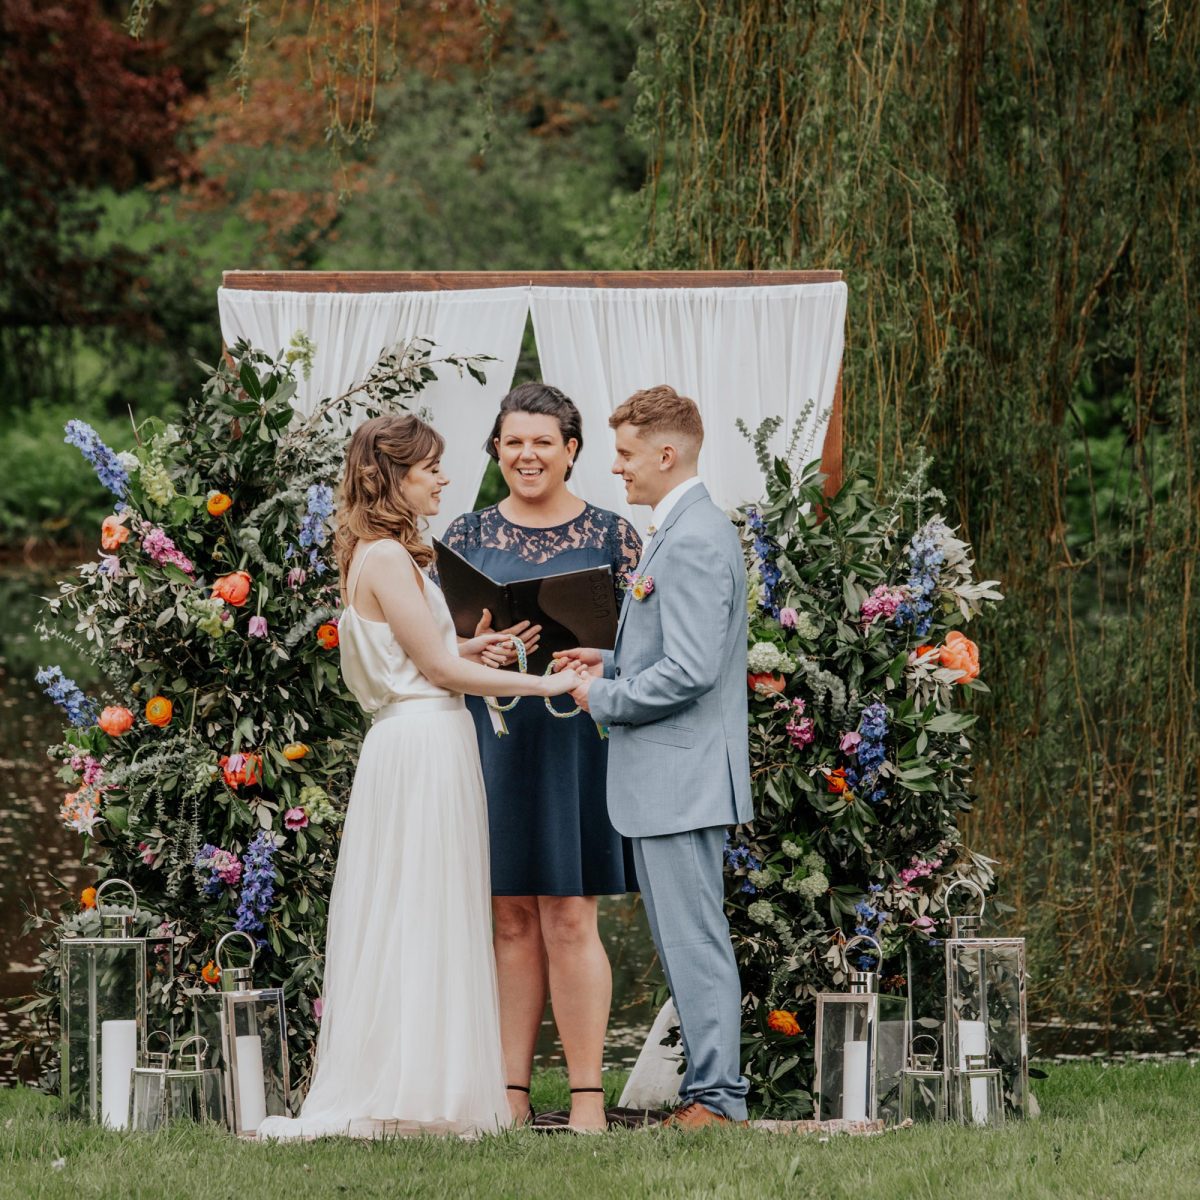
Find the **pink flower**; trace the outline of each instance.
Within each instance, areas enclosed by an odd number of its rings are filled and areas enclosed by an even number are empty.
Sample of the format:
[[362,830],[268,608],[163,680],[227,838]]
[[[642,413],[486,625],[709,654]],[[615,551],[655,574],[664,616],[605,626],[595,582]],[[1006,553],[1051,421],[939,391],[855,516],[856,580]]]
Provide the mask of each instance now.
[[158,856],[157,852],[152,849],[149,844],[143,841],[138,843],[138,848],[141,859],[144,864],[149,867],[154,866]]
[[173,565],[189,575],[193,574],[194,567],[190,559],[177,548],[171,538],[160,528],[148,524],[142,530],[142,550],[155,562],[164,565]]
[[323,997],[316,997],[312,1004],[312,1010],[314,1018],[319,1021],[323,1018]]
[[905,598],[905,594],[901,589],[878,585],[863,603],[860,612],[860,619],[863,626],[868,626],[881,616],[889,621]]
[[935,927],[935,921],[930,917],[926,915],[915,918],[911,923],[912,927],[922,932],[931,932]]
[[811,744],[815,737],[815,722],[813,718],[805,717],[787,724],[786,729],[791,741],[792,746],[796,748],[802,748]]
[[266,618],[256,614],[249,619],[248,628],[248,636],[252,637],[265,638],[268,633],[268,623]]
[[293,831],[305,828],[309,823],[309,818],[306,810],[302,807],[291,807],[284,813],[284,824],[286,829]]
[[862,740],[861,735],[856,731],[852,731],[843,734],[839,742],[839,748],[843,753],[850,754],[854,754]]
[[289,587],[294,589],[303,585],[307,578],[307,572],[304,568],[296,566],[288,570],[286,577],[286,582]]
[[206,863],[222,882],[230,886],[235,886],[240,883],[242,874],[242,863],[234,853],[219,848]]
[[784,607],[780,609],[779,616],[780,624],[785,628],[791,629],[795,628],[797,620],[797,610],[791,607]]

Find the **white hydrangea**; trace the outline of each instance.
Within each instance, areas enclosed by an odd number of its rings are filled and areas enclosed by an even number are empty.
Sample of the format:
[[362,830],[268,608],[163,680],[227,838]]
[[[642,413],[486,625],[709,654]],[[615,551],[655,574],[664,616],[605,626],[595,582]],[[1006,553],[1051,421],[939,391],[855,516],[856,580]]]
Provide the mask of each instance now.
[[141,465],[140,461],[136,455],[128,451],[122,451],[117,454],[117,459],[127,474],[131,474],[135,473],[139,470]]
[[774,908],[768,901],[760,900],[749,905],[747,912],[751,919],[758,924],[765,925],[771,924],[774,918]]
[[818,871],[810,874],[800,881],[796,889],[797,892],[811,901],[815,901],[820,896],[827,891],[830,885],[827,876],[823,873]]
[[781,669],[781,665],[787,656],[782,653],[777,646],[770,642],[756,642],[747,653],[747,664],[750,671],[756,673],[773,673]]
[[820,626],[814,617],[809,612],[799,612],[796,618],[794,629],[797,635],[806,639],[811,639],[816,637],[820,631]]
[[766,869],[752,870],[747,873],[747,878],[752,885],[760,889],[767,887],[774,882],[775,874],[771,868]]
[[781,850],[787,857],[795,859],[801,857],[804,852],[803,847],[799,844],[789,839],[784,839],[781,844]]
[[804,857],[802,865],[809,874],[824,874],[827,870],[826,863],[820,855],[814,852],[811,852]]

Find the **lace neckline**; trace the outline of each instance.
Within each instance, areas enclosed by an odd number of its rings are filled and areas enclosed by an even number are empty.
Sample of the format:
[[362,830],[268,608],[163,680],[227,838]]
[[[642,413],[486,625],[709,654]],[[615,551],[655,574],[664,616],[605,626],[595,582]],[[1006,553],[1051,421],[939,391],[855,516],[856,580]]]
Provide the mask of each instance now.
[[593,506],[584,501],[584,507],[578,514],[566,521],[550,526],[541,526],[521,524],[512,520],[505,515],[501,509],[499,503],[493,506],[495,512],[502,522],[519,531],[532,534],[553,532],[571,526],[585,517]]

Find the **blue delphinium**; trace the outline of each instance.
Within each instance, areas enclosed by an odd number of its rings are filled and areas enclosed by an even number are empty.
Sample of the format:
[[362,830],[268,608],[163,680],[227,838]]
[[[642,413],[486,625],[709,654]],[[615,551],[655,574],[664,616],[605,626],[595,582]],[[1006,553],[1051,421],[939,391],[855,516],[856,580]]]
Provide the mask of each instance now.
[[66,424],[64,441],[78,448],[94,469],[101,483],[120,500],[125,500],[128,491],[129,478],[116,453],[103,442],[94,428],[87,423],[79,420],[71,420]]
[[234,929],[254,934],[263,928],[265,917],[272,905],[274,893],[274,869],[272,863],[275,847],[271,834],[267,831],[262,831],[253,839],[243,855],[242,885]]
[[[889,917],[888,913],[878,909],[865,896],[855,904],[854,912],[859,921],[855,927],[855,935],[870,936],[879,941],[879,930]],[[856,959],[856,964],[860,970],[877,970],[879,966],[879,955],[873,950],[867,949]],[[873,885],[871,891],[877,891],[878,887]]]
[[73,680],[64,676],[60,667],[54,666],[47,668],[39,668],[35,678],[37,683],[42,686],[47,696],[65,711],[72,725],[79,727],[89,726],[96,721],[96,706],[81,690]]
[[933,520],[928,522],[914,534],[907,549],[910,571],[907,583],[909,598],[897,607],[893,620],[898,627],[911,623],[917,636],[922,637],[928,633],[932,623],[933,596],[936,591],[944,558],[942,543],[949,530],[941,520]]
[[[744,867],[748,871],[755,871],[761,869],[761,863],[749,850],[746,846],[731,847],[726,837],[724,852],[726,865],[732,872]],[[743,879],[740,891],[752,895],[757,893],[757,889],[749,879]]]
[[856,795],[877,803],[886,796],[886,788],[880,785],[880,769],[886,757],[885,741],[888,731],[888,709],[883,702],[875,702],[862,709],[858,730],[861,739],[855,751],[855,766],[846,768],[845,778]]
[[314,484],[309,487],[306,494],[307,508],[302,521],[298,540],[301,547],[309,551],[309,563],[319,574],[324,570],[324,564],[320,562],[318,548],[324,546],[328,540],[329,534],[327,523],[333,513],[334,505],[334,496],[331,488],[324,484]]
[[761,607],[778,619],[780,609],[774,598],[774,590],[781,580],[781,573],[774,561],[776,549],[767,532],[765,524],[757,509],[752,506],[747,508],[747,520],[750,528],[754,533],[754,548],[758,563],[762,586]]

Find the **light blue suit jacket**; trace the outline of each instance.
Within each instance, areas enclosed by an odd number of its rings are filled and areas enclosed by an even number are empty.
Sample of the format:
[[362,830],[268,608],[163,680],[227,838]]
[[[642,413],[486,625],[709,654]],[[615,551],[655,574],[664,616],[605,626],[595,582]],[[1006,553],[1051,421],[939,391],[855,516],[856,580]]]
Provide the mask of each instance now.
[[747,605],[745,570],[740,542],[731,521],[713,503],[702,484],[684,493],[652,540],[637,573],[653,577],[654,591],[640,602],[627,590],[620,616],[614,651],[605,653],[604,678],[593,680],[589,694],[591,716],[609,728],[607,805],[614,828],[627,837],[648,837],[751,821],[753,816],[749,774],[746,665]]

